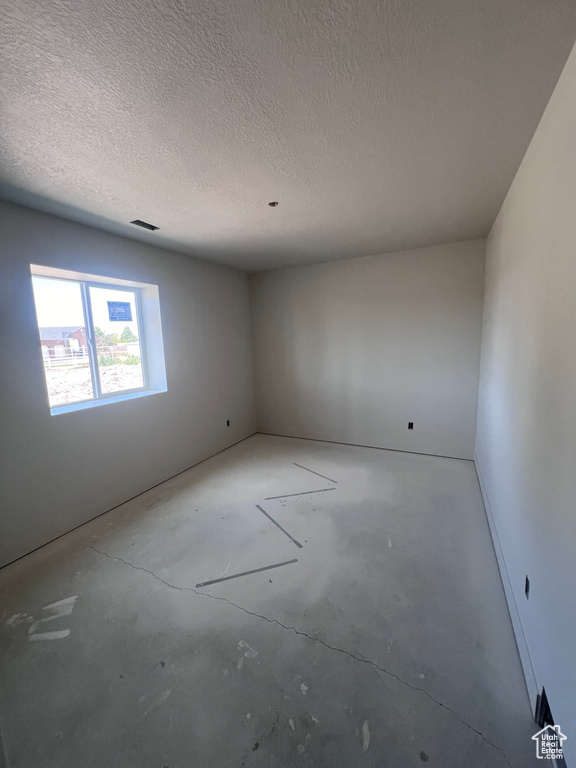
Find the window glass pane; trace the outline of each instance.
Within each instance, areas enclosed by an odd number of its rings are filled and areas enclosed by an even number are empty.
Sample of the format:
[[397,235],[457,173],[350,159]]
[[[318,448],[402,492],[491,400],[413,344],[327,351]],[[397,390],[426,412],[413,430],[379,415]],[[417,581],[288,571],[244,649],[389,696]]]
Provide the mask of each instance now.
[[136,307],[136,294],[132,291],[119,290],[97,287],[89,288],[101,389],[104,394],[141,388],[144,384],[140,342],[140,330],[138,326]]
[[93,399],[93,391],[86,337],[85,325],[80,286],[78,282],[33,276],[32,280],[48,396],[51,407]]

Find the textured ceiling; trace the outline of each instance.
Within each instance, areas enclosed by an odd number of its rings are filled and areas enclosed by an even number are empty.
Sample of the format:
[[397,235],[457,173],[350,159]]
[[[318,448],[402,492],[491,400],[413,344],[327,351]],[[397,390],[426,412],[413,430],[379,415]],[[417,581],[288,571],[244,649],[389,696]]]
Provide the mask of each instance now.
[[[497,213],[571,49],[576,33],[575,0],[147,0],[3,0],[0,12],[1,30],[0,195],[116,232],[250,271],[289,264],[337,259],[486,236]],[[161,227],[157,234],[138,230],[126,223],[138,217]]]

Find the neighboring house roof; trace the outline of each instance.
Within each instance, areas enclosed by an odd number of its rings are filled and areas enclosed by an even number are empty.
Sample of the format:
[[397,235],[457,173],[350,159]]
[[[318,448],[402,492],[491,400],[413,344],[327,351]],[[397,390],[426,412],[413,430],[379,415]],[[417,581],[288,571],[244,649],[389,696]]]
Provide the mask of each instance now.
[[64,326],[62,327],[39,327],[41,341],[42,340],[53,340],[66,339],[74,332],[83,328],[80,326]]

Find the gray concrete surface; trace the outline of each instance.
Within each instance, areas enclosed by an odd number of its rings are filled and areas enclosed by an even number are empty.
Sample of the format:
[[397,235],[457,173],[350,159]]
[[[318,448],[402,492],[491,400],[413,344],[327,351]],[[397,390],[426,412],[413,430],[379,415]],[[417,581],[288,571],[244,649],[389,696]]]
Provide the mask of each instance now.
[[[422,765],[475,768],[538,765],[531,736],[535,731],[473,464],[467,461],[260,435],[256,435],[76,530],[0,571],[0,711],[5,753],[10,768],[152,768],[305,766],[403,768]],[[296,563],[199,588],[196,584],[295,559]],[[301,549],[257,508],[257,503],[302,545]],[[266,500],[273,496],[330,488],[320,493]]]

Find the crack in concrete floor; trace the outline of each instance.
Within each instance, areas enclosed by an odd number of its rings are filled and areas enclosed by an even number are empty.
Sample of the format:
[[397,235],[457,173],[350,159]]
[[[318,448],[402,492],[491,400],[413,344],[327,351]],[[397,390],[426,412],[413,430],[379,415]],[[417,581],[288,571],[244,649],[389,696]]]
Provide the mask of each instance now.
[[331,645],[318,637],[314,637],[290,625],[286,625],[279,621],[251,611],[223,597],[208,594],[191,587],[178,586],[166,581],[150,570],[132,563],[120,557],[111,555],[91,545],[87,545],[77,541],[72,540],[84,548],[90,549],[107,558],[121,562],[135,570],[142,571],[148,574],[169,588],[178,591],[187,591],[206,598],[221,601],[251,616],[276,625],[287,631],[291,631],[298,635],[320,644],[332,651],[346,655],[360,663],[369,665],[378,671],[394,679],[407,688],[422,693],[438,706],[450,712],[460,723],[480,737],[487,744],[501,753],[509,766],[513,768],[504,750],[489,740],[485,735],[459,716],[457,712],[433,696],[423,688],[411,684],[392,672],[370,660],[346,650]]

